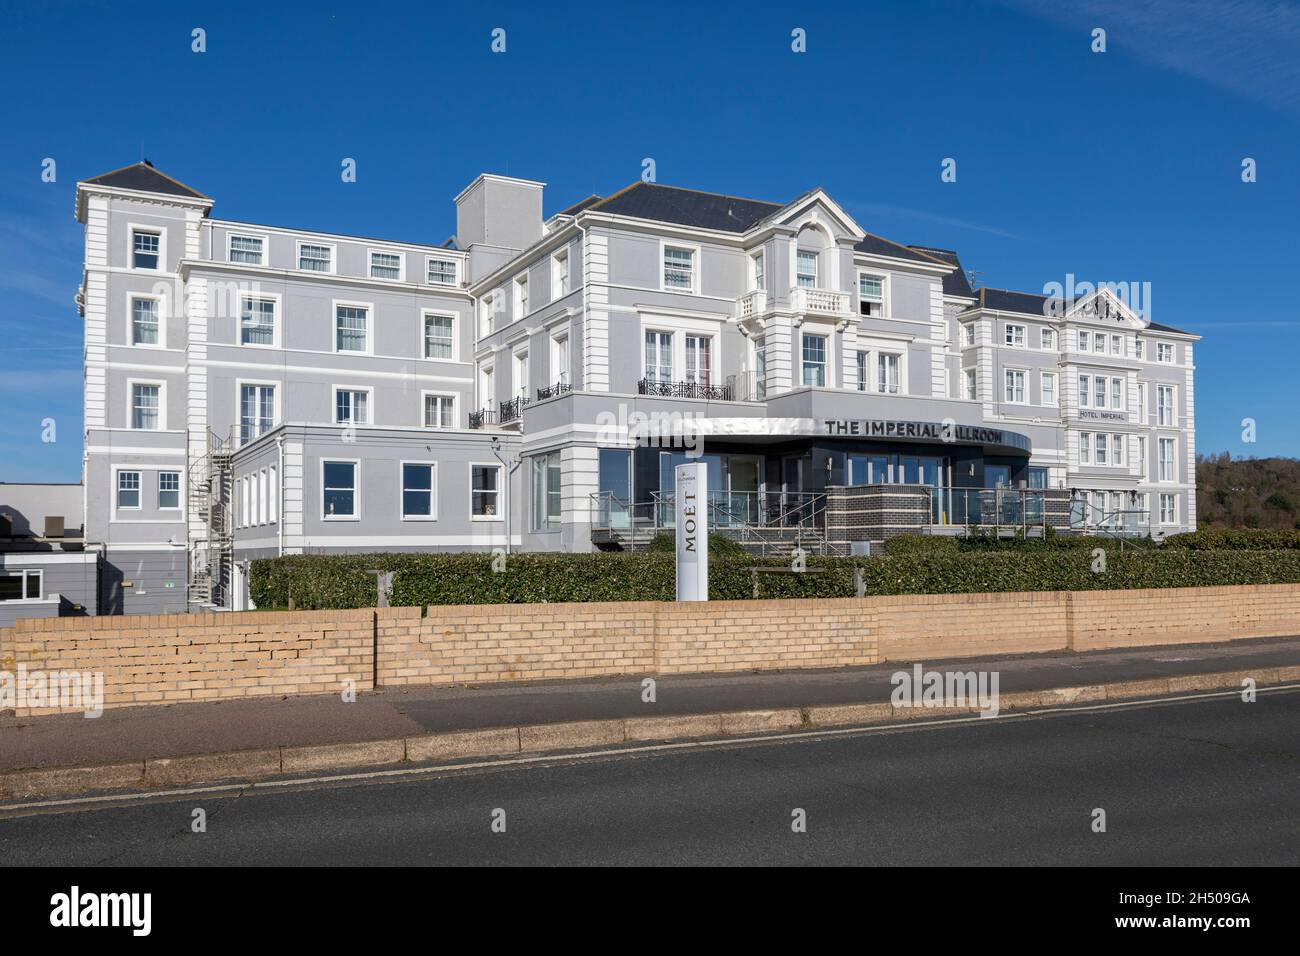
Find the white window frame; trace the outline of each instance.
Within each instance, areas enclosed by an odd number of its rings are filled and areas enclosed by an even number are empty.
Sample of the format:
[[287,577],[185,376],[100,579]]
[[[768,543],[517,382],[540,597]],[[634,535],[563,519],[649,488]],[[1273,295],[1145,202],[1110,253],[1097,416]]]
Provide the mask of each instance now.
[[[1059,375],[1054,371],[1040,370],[1040,404],[1046,407],[1059,407],[1060,396],[1059,391]],[[1047,382],[1051,382],[1051,401],[1046,400]]]
[[890,277],[888,273],[882,273],[866,270],[857,270],[856,276],[857,280],[856,291],[859,303],[863,301],[877,301],[870,299],[864,300],[861,293],[861,283],[864,276],[879,280],[881,289],[879,301],[880,309],[879,316],[873,314],[872,318],[883,318],[891,315],[890,300]]
[[550,276],[551,282],[550,301],[554,302],[565,297],[572,292],[572,259],[568,245],[553,252],[550,258]]
[[[358,301],[334,299],[331,304],[332,328],[332,346],[334,354],[372,356],[374,352],[375,313],[373,303]],[[366,327],[365,332],[366,344],[364,351],[350,350],[339,349],[339,339],[338,312],[339,308],[365,309],[366,313]]]
[[1088,353],[1091,349],[1091,332],[1086,329],[1079,329],[1076,334],[1077,342],[1077,351],[1081,353]]
[[[421,309],[420,314],[419,332],[420,338],[418,353],[424,361],[456,362],[460,353],[460,315],[454,312],[431,309]],[[451,355],[447,357],[433,357],[428,354],[427,321],[430,317],[451,319]]]
[[[269,240],[266,235],[245,232],[229,231],[226,237],[227,262],[236,265],[254,267],[268,267]],[[239,262],[233,259],[234,252],[233,245],[236,238],[241,239],[254,240],[260,243],[259,261],[257,263]]]
[[[502,496],[507,493],[504,483],[504,469],[499,462],[472,461],[468,463],[468,511],[471,521],[478,522],[504,522],[504,512],[502,506]],[[497,471],[496,504],[496,513],[492,515],[474,515],[473,510],[473,499],[474,493],[473,476],[475,467],[491,468]]]
[[[336,385],[332,387],[333,410],[333,421],[334,425],[368,426],[373,425],[375,420],[374,395],[374,386]],[[344,392],[353,394],[360,393],[366,394],[366,421],[338,421],[338,396]],[[355,415],[355,401],[350,399],[350,408]]]
[[1138,423],[1146,424],[1148,419],[1148,409],[1147,405],[1148,391],[1146,382],[1136,382],[1135,386],[1136,418]]
[[268,471],[268,523],[273,524],[278,523],[279,477],[277,465],[271,464]]
[[[361,459],[322,456],[319,460],[318,470],[320,498],[320,517],[322,521],[359,521],[361,517],[362,506],[362,474]],[[350,515],[328,515],[325,510],[326,490],[324,474],[326,463],[353,464],[353,496],[354,512]]]
[[[796,246],[794,250],[794,278],[793,288],[820,288],[819,283],[821,278],[820,261],[820,250],[801,249]],[[811,258],[813,265],[811,276],[812,284],[807,286],[801,285],[799,280],[808,273],[800,273],[800,260]]]
[[[126,383],[127,429],[134,431],[144,431],[161,432],[167,430],[167,383],[161,380],[128,378]],[[137,428],[134,423],[134,389],[137,385],[149,387],[156,387],[158,391],[158,426],[152,429]]]
[[1079,461],[1081,465],[1092,464],[1093,432],[1078,432],[1079,438]]
[[[0,577],[18,577],[22,579],[21,589],[23,596],[19,598],[0,600],[0,607],[19,604],[39,603],[45,598],[43,569],[27,568],[2,568],[0,572]],[[28,581],[33,574],[37,578],[36,597],[28,597]]]
[[1056,351],[1056,330],[1046,327],[1040,327],[1040,349],[1050,351]]
[[[1177,493],[1167,492],[1162,492],[1158,494],[1158,520],[1161,526],[1175,526],[1179,523],[1178,512],[1178,503],[1179,497]],[[1165,503],[1167,499],[1171,505],[1169,510],[1170,516],[1170,520],[1165,520]]]
[[[128,268],[133,271],[148,273],[161,273],[166,272],[167,257],[167,229],[161,226],[138,223],[128,223]],[[157,267],[135,266],[135,236],[137,232],[157,236],[159,240]]]
[[[280,393],[281,383],[267,380],[254,380],[237,378],[235,383],[233,419],[237,443],[240,448],[276,428],[280,423],[281,398]],[[271,425],[264,431],[244,442],[243,438],[242,391],[244,387],[263,388],[271,388]]]
[[[297,239],[295,243],[295,252],[294,267],[296,271],[309,275],[333,275],[337,274],[338,263],[337,244],[328,242],[308,239]],[[302,250],[303,246],[310,246],[330,249],[329,269],[325,270],[318,270],[306,269],[302,267]]]
[[[240,291],[238,299],[239,305],[239,315],[237,321],[237,343],[240,347],[248,348],[277,349],[281,348],[282,304],[281,294],[271,293]],[[245,301],[256,299],[273,302],[272,331],[272,340],[270,344],[248,343],[243,342],[244,323],[243,318]]]
[[503,292],[499,287],[486,293],[478,301],[478,321],[479,337],[483,338],[489,335],[497,329],[496,317],[500,311],[499,306]]
[[[438,462],[434,460],[413,460],[405,459],[399,461],[398,484],[398,516],[400,521],[427,522],[433,522],[438,520]],[[428,467],[430,471],[430,511],[429,515],[407,514],[405,510],[405,495],[407,491],[405,483],[405,469],[408,465],[420,467]],[[421,491],[424,489],[413,489]]]
[[[562,454],[558,449],[531,456],[528,470],[529,486],[529,515],[530,529],[531,533],[551,533],[561,530],[563,522],[563,508],[564,500]],[[559,512],[552,523],[549,513],[549,506],[551,499],[549,484],[550,459],[554,456],[556,469],[560,471],[561,479],[561,487],[559,493]],[[537,492],[535,485],[538,473],[539,461],[541,465],[542,484],[541,495],[547,512],[540,523],[535,508]]]
[[1028,333],[1028,329],[1026,325],[1019,323],[1006,322],[1004,325],[1004,346],[1008,348],[1013,348],[1022,349],[1026,347]]
[[[1158,436],[1157,447],[1157,481],[1163,484],[1176,483],[1178,479],[1178,439],[1172,436]],[[1162,451],[1167,442],[1172,449],[1172,454],[1168,461],[1169,467],[1169,477],[1165,477],[1165,460]]]
[[[1156,361],[1160,364],[1176,364],[1176,350],[1173,343],[1165,342],[1156,342]],[[1170,355],[1168,359],[1161,357],[1166,354]]]
[[[115,466],[112,471],[113,505],[112,511],[114,516],[123,511],[137,512],[143,510],[143,477],[144,469],[136,467],[119,467]],[[133,506],[121,505],[121,477],[125,474],[136,474],[136,482],[137,504]]]
[[[907,357],[906,350],[893,351],[885,349],[873,349],[874,359],[876,394],[901,395],[906,394],[904,383],[904,368]],[[880,375],[882,371],[882,360],[886,357],[891,357],[895,360],[894,367],[895,375],[894,390],[888,390],[887,383],[881,384]]]
[[1126,352],[1125,345],[1125,339],[1121,334],[1115,333],[1110,333],[1110,354],[1119,357],[1125,357]]
[[962,348],[976,347],[977,343],[977,322],[973,322],[961,323],[962,335]]
[[[420,419],[422,428],[434,430],[451,430],[457,428],[460,399],[458,393],[433,390],[422,390],[420,394]],[[443,426],[439,424],[429,425],[427,418],[427,402],[429,398],[450,399],[451,403],[451,425]]]
[[[184,479],[183,470],[178,468],[160,468],[156,473],[155,487],[157,499],[157,507],[159,511],[182,511],[185,503],[184,494]],[[162,501],[162,475],[175,475],[177,479],[177,486],[175,490],[177,495],[177,504],[173,506],[163,506]]]
[[523,319],[533,311],[529,270],[525,270],[513,277],[511,284],[512,298],[512,320]]
[[[1176,385],[1165,383],[1156,383],[1156,426],[1161,427],[1178,427],[1180,418],[1178,411],[1178,393]],[[1164,414],[1166,407],[1161,404],[1161,395],[1166,392],[1171,396],[1168,407],[1168,421]]]
[[[367,247],[367,277],[375,281],[394,282],[405,282],[406,276],[406,253],[402,250],[384,247]],[[375,255],[380,255],[396,257],[398,261],[398,274],[397,278],[374,275]]]
[[[1003,366],[1004,387],[1002,396],[1003,404],[1022,405],[1029,404],[1029,369]],[[1015,390],[1010,381],[1010,377],[1017,374],[1020,379],[1019,389],[1022,396],[1019,400],[1008,396]]]
[[511,352],[511,400],[523,398],[526,402],[529,396],[532,374],[529,346],[526,344]]
[[[698,295],[701,287],[701,247],[697,244],[660,239],[659,245],[659,274],[660,290],[664,292],[687,295]],[[667,282],[667,263],[666,256],[669,249],[689,252],[691,256],[690,275],[691,283],[688,288],[669,286]]]
[[[147,349],[167,349],[167,298],[165,294],[158,293],[126,292],[126,343],[129,347]],[[157,305],[158,323],[158,343],[154,344],[146,343],[138,343],[134,341],[134,304],[136,300],[154,301]]]
[[1143,479],[1147,479],[1149,475],[1149,450],[1147,436],[1143,435],[1138,435],[1137,439],[1138,475]]
[[1105,333],[1098,331],[1093,331],[1093,354],[1107,354],[1107,337]]
[[1127,435],[1116,433],[1112,433],[1110,442],[1111,450],[1111,464],[1116,467],[1126,467],[1127,449],[1126,450]]
[[748,254],[748,291],[766,291],[767,272],[766,265],[766,251],[763,247]]
[[[434,255],[426,255],[425,260],[425,284],[438,288],[455,288],[460,286],[461,265],[459,259],[453,257]],[[431,276],[432,265],[435,261],[449,263],[453,266],[452,273],[453,278],[451,282],[434,281]]]
[[[569,328],[565,328],[549,336],[549,352],[550,384],[569,384],[572,355],[570,348],[571,338]],[[563,342],[563,356],[559,353]],[[644,336],[641,343],[644,350]]]
[[[795,388],[834,388],[834,380],[833,370],[835,366],[833,336],[830,331],[809,330],[805,327],[801,327],[798,339],[798,367],[799,373]],[[805,340],[810,337],[819,338],[825,342],[823,369],[823,381],[821,385],[811,385],[806,383],[804,372],[806,363],[804,349]]]
[[978,374],[976,367],[962,368],[962,397],[964,400],[979,401]]

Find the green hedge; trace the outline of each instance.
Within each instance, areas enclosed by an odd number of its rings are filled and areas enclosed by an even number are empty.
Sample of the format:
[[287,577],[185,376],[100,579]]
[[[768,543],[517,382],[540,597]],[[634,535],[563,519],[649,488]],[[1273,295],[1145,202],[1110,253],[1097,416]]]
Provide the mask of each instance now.
[[1195,532],[1169,536],[1164,542],[1164,547],[1197,550],[1287,550],[1300,549],[1300,530],[1265,530],[1208,528]]
[[[495,603],[673,600],[675,575],[672,554],[515,555],[507,559],[504,572],[494,572],[491,555],[392,554],[289,557],[252,562],[250,589],[254,603],[261,609],[288,608],[290,596],[299,609],[366,607],[375,604],[375,582],[366,569],[395,570],[392,603],[401,606]],[[868,594],[904,594],[1152,588],[1243,584],[1300,583],[1300,550],[1265,551],[1135,550],[1107,553],[1104,573],[1094,572],[1092,551],[1074,548],[888,555],[874,558],[808,558],[808,568],[825,570],[808,574],[759,574],[760,597],[838,597],[854,595],[854,567],[862,567]],[[786,567],[787,560],[744,558],[713,559],[710,563],[710,597],[717,600],[753,597],[752,566]]]

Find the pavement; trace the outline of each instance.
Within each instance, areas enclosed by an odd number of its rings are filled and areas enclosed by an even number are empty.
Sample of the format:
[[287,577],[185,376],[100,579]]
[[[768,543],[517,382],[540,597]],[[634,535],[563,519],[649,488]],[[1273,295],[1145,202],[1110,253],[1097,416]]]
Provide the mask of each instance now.
[[[345,704],[339,695],[268,698],[110,709],[94,720],[75,715],[0,718],[0,772],[146,761],[164,758],[277,748],[309,748],[489,728],[835,706],[889,701],[892,674],[912,664],[892,662],[861,668],[655,677],[655,703],[643,702],[642,676],[612,679],[384,689],[360,694],[355,702]],[[1001,693],[1139,681],[1218,672],[1300,665],[1300,636],[1196,645],[923,662],[927,670],[999,671]]]
[[[1296,828],[1300,754],[1300,690],[1277,690],[1247,705],[1237,696],[1094,707],[994,720],[923,721],[897,726],[660,747],[560,759],[522,758],[486,766],[324,780],[289,788],[245,787],[72,805],[13,817],[0,810],[0,860],[9,865],[769,865],[1262,866],[1300,863],[1300,830]],[[195,833],[190,825],[197,807],[206,812],[206,832]],[[792,831],[795,810],[804,811],[807,832]],[[1105,832],[1094,832],[1095,810],[1105,810]],[[505,821],[505,832],[493,832],[493,818]]]

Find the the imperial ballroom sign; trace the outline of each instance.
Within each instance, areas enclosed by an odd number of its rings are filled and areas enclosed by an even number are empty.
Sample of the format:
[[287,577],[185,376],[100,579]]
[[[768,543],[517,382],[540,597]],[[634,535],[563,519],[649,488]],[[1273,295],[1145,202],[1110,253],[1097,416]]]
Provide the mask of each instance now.
[[893,439],[930,440],[952,443],[1006,444],[1006,433],[1000,429],[960,424],[953,422],[925,422],[897,420],[852,419],[848,420],[824,420],[826,435],[835,436]]

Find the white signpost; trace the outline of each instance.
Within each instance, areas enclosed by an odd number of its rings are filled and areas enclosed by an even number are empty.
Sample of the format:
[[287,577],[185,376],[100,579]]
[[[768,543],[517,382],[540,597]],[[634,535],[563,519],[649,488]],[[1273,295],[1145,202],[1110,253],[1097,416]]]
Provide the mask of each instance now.
[[675,500],[676,530],[676,596],[678,601],[708,601],[708,549],[707,466],[703,461],[675,466],[676,485]]

